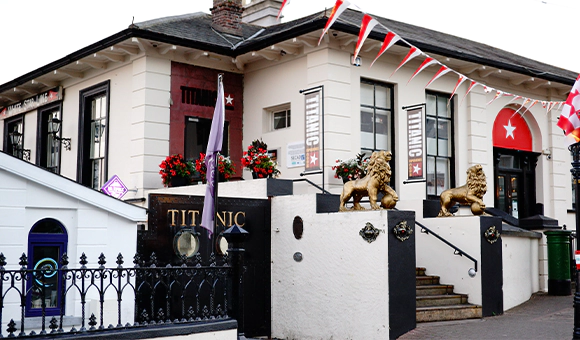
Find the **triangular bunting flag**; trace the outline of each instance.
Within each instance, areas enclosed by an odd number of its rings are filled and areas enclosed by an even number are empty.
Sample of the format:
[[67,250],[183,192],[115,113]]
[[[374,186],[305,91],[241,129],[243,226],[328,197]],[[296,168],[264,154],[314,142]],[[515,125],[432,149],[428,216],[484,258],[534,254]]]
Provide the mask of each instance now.
[[496,94],[493,99],[489,101],[486,105],[487,106],[488,106],[493,102],[499,98],[504,94],[504,92],[500,90],[497,90]]
[[282,12],[285,7],[285,5],[290,4],[290,0],[283,0],[282,4],[278,13],[276,20],[279,20],[280,17]]
[[466,77],[460,74],[459,73],[459,78],[450,96],[450,98],[448,102],[448,106],[449,106],[450,102],[459,86],[467,79]]
[[460,103],[461,106],[461,104],[467,95],[467,94],[471,92],[471,91],[478,83],[474,81],[471,81],[471,83],[468,88]]
[[412,46],[410,50],[406,56],[402,61],[400,64],[393,72],[389,77],[390,78],[405,64],[412,59],[417,56],[423,53],[422,52],[422,51],[417,48],[413,46]]
[[431,80],[425,85],[425,88],[429,86],[431,83],[445,74],[451,71],[451,70],[444,65],[441,66],[441,67]]
[[361,25],[358,40],[355,48],[354,57],[355,58],[357,57],[364,42],[364,41],[368,36],[372,30],[378,23],[379,22],[367,14],[364,14]]
[[377,59],[389,48],[397,42],[400,38],[398,35],[392,32],[388,32],[384,40],[379,52],[374,60],[369,67],[373,67],[372,66]]
[[332,25],[344,11],[345,10],[349,7],[350,4],[351,3],[345,0],[337,0],[331,12],[327,22],[319,40],[318,45],[320,45],[320,43],[324,35]]
[[438,61],[430,57],[427,57],[424,61],[414,73],[410,79],[409,79],[408,83],[418,74],[423,70],[429,66],[435,63],[438,63]]

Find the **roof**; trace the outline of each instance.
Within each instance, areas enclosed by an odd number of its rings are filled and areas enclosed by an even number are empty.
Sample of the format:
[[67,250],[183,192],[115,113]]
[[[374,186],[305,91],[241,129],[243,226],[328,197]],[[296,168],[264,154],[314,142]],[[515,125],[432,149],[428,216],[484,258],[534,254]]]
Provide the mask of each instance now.
[[45,169],[0,151],[0,171],[2,170],[50,189],[88,204],[135,222],[147,221],[147,209],[139,207],[112,197],[77,183],[67,178],[53,173]]
[[[10,89],[111,46],[131,38],[143,38],[215,53],[235,58],[246,53],[259,50],[295,37],[323,29],[329,16],[326,10],[288,22],[266,27],[242,23],[242,36],[236,36],[219,32],[211,27],[211,15],[201,12],[163,18],[132,24],[128,28],[47,65],[24,75],[0,86],[0,93]],[[411,44],[425,52],[483,65],[511,71],[532,77],[536,77],[572,86],[577,77],[577,73],[540,62],[484,44],[436,31],[376,16],[372,16],[377,20]],[[348,8],[333,25],[332,29],[358,36],[363,13]],[[382,41],[387,31],[382,27],[376,26],[367,39]],[[398,45],[407,46],[399,40]]]

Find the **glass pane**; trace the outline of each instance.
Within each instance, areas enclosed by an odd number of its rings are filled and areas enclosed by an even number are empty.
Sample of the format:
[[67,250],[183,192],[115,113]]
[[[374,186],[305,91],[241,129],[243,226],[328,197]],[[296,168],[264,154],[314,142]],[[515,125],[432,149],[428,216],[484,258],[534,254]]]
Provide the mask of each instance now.
[[389,135],[389,127],[390,125],[388,112],[386,111],[377,109],[376,111],[375,126],[375,130],[377,134]]
[[389,108],[391,107],[390,102],[390,89],[386,87],[380,86],[376,85],[378,86],[375,86],[375,101],[376,99],[375,106],[378,107],[385,108]]
[[427,175],[426,179],[427,187],[427,194],[430,195],[435,195],[435,158],[433,157],[427,157]]
[[104,157],[105,155],[105,150],[106,132],[107,130],[106,125],[106,121],[107,120],[103,119],[99,122],[101,123],[100,128],[99,147],[99,157]]
[[102,186],[104,183],[102,180],[102,176],[103,168],[102,159],[94,159],[92,163],[92,174],[93,184],[92,188],[95,189],[99,190]]
[[500,155],[499,167],[506,168],[514,168],[519,169],[519,159],[512,155]]
[[426,97],[426,113],[427,115],[436,116],[437,112],[436,96],[431,94],[427,94]]
[[367,108],[361,107],[361,132],[367,132],[371,133],[374,131],[373,116],[373,110],[369,108]]
[[62,234],[64,233],[60,225],[50,220],[43,220],[35,224],[35,225],[30,232],[33,233],[37,233],[58,234]]
[[374,143],[373,133],[363,132],[361,132],[361,148],[364,149],[375,150]]
[[437,172],[436,180],[437,180],[436,186],[437,190],[437,195],[439,195],[445,190],[449,189],[449,185],[450,163],[448,159],[440,158],[436,160]]
[[279,112],[275,112],[274,115],[274,129],[278,129],[285,128],[286,126],[286,111],[283,111]]
[[285,126],[290,127],[291,125],[291,111],[289,110],[287,110],[287,125]]
[[449,143],[450,129],[450,121],[440,119],[438,122],[438,156],[451,156],[451,143]]
[[450,97],[441,96],[437,96],[437,113],[439,117],[449,117],[451,116],[450,111],[450,104],[449,106],[447,105],[449,98]]
[[97,121],[93,121],[91,124],[91,137],[90,141],[92,141],[91,145],[90,146],[90,158],[93,159],[98,157],[99,145],[100,139],[99,141],[100,131],[100,125]]
[[436,119],[427,117],[426,121],[426,125],[427,147],[427,154],[430,155],[437,155],[437,131],[435,126],[436,122]]
[[501,211],[507,212],[506,200],[505,193],[506,195],[505,188],[505,180],[504,176],[498,176],[498,209],[503,210]]
[[31,292],[31,308],[36,309],[42,308],[42,302],[44,301],[46,308],[53,308],[58,306],[58,276],[56,270],[58,267],[58,259],[60,258],[59,247],[53,246],[36,246],[33,250],[34,254],[32,263],[34,271],[33,276],[33,282]]
[[374,106],[374,96],[373,89],[374,91],[374,86],[370,84],[361,83],[361,88],[360,99],[361,105],[363,105]]

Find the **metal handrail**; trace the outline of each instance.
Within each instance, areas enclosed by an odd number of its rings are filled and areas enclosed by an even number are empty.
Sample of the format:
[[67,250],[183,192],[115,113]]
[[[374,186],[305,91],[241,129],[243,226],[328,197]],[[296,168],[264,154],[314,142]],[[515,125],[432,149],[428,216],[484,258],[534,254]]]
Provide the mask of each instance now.
[[[478,264],[477,260],[454,245],[437,234],[421,223],[417,221],[414,222],[419,225],[421,228],[421,232],[427,234],[427,235],[431,234],[446,244],[454,249],[454,255],[458,255],[461,256],[465,255],[466,257],[474,262],[474,269],[476,273],[478,270]],[[393,210],[397,210],[399,209],[393,208]]]
[[325,194],[331,194],[331,193],[306,178],[300,178],[298,179],[292,179],[293,182],[296,182],[305,181],[311,185],[322,191]]

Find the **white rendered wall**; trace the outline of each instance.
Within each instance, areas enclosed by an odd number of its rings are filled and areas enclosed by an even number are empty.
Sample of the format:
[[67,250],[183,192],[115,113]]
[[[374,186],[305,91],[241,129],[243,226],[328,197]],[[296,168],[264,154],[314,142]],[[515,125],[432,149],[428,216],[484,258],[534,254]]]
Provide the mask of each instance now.
[[539,279],[538,256],[538,239],[524,237],[506,236],[504,233],[501,237],[502,243],[503,284],[503,303],[504,311],[512,308],[528,300],[532,294],[540,290]]
[[[315,214],[315,194],[272,197],[272,337],[288,339],[383,339],[389,338],[388,287],[388,238],[382,232],[375,242],[368,244],[358,233],[367,221],[379,229],[387,229],[387,210],[345,213]],[[298,240],[293,236],[292,228],[294,216],[300,216],[304,223],[303,237]],[[303,260],[297,263],[292,257],[297,251],[303,254]]]

